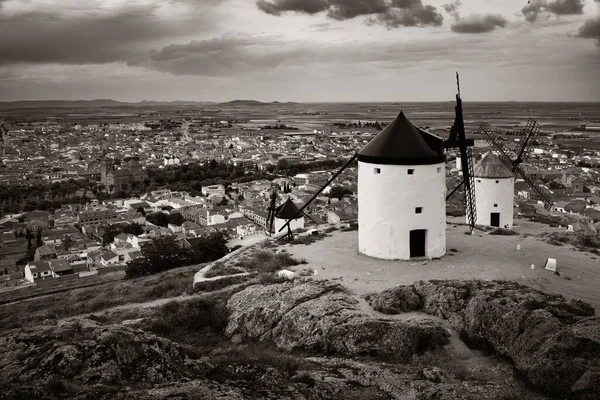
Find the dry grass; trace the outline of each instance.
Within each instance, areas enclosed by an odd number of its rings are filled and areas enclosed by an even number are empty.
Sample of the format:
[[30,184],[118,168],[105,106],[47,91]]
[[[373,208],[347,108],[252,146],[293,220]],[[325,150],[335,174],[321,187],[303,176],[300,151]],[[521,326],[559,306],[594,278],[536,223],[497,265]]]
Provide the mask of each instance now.
[[193,293],[192,282],[194,273],[197,272],[198,266],[175,269],[151,276],[125,280],[69,291],[14,304],[0,306],[0,330],[36,325],[48,319],[55,320],[81,314],[94,313],[116,306],[129,303],[138,303]]
[[289,254],[284,252],[274,253],[269,251],[261,250],[254,253],[254,254],[239,261],[238,266],[248,271],[267,272],[271,273],[283,269],[301,264],[306,264],[306,260],[302,259],[296,259]]
[[196,283],[193,290],[194,293],[201,292],[212,292],[220,290],[230,286],[245,283],[250,281],[251,277],[249,276],[232,276],[230,277],[224,277],[220,279],[205,281]]
[[591,233],[573,232],[556,232],[544,235],[546,240],[551,244],[558,246],[562,246],[564,244],[570,244],[583,251],[588,251],[596,254],[600,254],[600,235]]
[[219,276],[223,276],[236,274],[240,273],[245,272],[245,270],[234,265],[228,263],[218,262],[213,265],[211,269],[207,271],[204,275],[205,278],[210,278]]

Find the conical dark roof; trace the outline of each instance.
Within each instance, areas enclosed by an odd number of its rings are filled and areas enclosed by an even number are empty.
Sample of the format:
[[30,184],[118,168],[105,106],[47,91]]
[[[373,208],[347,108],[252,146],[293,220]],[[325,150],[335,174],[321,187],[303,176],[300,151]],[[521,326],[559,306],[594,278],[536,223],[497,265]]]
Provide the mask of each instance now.
[[484,178],[513,178],[514,175],[510,169],[494,154],[490,151],[484,155],[480,161],[474,166],[473,173],[475,177]]
[[412,165],[424,165],[441,163],[445,161],[445,156],[443,150],[443,143],[442,139],[421,130],[414,126],[406,117],[402,111],[397,118],[384,129],[361,150],[358,152],[358,160],[363,162],[379,164]]
[[298,219],[302,217],[302,214],[296,215],[298,213],[299,209],[289,197],[284,203],[275,209],[276,213],[276,218],[283,219],[288,219],[288,220],[293,218]]

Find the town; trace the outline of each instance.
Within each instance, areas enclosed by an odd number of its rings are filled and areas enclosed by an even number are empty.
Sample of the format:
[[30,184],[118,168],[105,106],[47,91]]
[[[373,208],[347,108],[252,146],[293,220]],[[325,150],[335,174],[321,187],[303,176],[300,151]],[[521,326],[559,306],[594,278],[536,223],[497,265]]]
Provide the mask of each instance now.
[[[321,188],[350,157],[372,139],[390,120],[389,116],[400,105],[363,109],[363,118],[343,120],[328,112],[307,111],[284,114],[282,119],[252,119],[253,105],[243,105],[242,109],[228,110],[229,117],[223,120],[217,107],[201,110],[188,109],[161,111],[146,111],[118,122],[96,116],[80,123],[69,119],[22,117],[19,111],[4,111],[6,121],[2,128],[2,164],[0,168],[0,290],[13,293],[79,281],[93,282],[97,277],[125,270],[130,262],[142,256],[144,249],[154,238],[172,237],[176,245],[184,249],[194,248],[202,238],[217,233],[223,234],[229,250],[257,242],[279,232],[268,224],[269,205],[274,192],[277,206],[289,199],[299,208],[319,191],[319,196],[304,212],[305,217],[293,229],[306,231],[330,224],[351,224],[357,220],[357,165],[352,164],[321,192]],[[600,145],[592,140],[600,135],[600,129],[578,124],[575,117],[565,116],[561,126],[543,126],[522,169],[551,194],[554,205],[547,210],[526,183],[518,178],[515,184],[515,215],[546,223],[559,230],[600,234]],[[507,151],[516,150],[521,139],[518,123],[499,125],[497,132]],[[460,181],[460,158],[448,156],[446,183],[449,191]],[[489,150],[473,122],[467,135],[475,138],[474,163]],[[447,215],[465,216],[463,193],[447,202]],[[440,136],[447,135],[449,121],[437,119],[423,127]]]

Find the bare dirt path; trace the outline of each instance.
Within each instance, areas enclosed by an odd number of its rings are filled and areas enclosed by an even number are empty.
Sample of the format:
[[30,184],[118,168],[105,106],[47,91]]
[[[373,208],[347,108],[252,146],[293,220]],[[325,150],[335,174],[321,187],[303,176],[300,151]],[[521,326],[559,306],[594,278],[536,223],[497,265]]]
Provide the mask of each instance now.
[[[600,259],[593,254],[579,251],[570,246],[557,247],[532,236],[496,236],[481,232],[471,235],[465,234],[467,227],[448,223],[447,238],[447,254],[441,259],[417,262],[411,261],[388,261],[371,258],[358,253],[358,231],[332,232],[329,237],[308,246],[298,245],[284,247],[293,256],[306,259],[309,265],[302,265],[317,271],[317,278],[338,280],[352,292],[359,295],[382,290],[399,285],[407,285],[419,280],[454,279],[512,280],[540,290],[561,294],[568,298],[579,298],[600,310]],[[542,268],[548,257],[557,259],[558,269],[562,276],[558,276]],[[529,234],[536,234],[536,224],[541,234],[549,229],[540,224],[527,223],[521,228]],[[536,269],[531,270],[532,263]]]

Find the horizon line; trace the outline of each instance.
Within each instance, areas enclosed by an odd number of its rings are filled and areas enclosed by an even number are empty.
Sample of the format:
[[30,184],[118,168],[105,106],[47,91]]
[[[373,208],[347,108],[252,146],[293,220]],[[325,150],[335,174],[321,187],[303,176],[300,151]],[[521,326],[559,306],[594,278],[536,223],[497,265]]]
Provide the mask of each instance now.
[[[285,101],[279,100],[266,101],[251,99],[237,99],[221,101],[209,100],[150,100],[146,99],[137,101],[118,100],[107,98],[96,98],[87,100],[83,99],[70,100],[64,99],[36,99],[14,100],[0,100],[0,104],[5,104],[31,102],[82,102],[109,101],[121,103],[126,103],[137,104],[146,102],[167,103],[187,102],[188,103],[204,103],[221,104],[235,102],[254,102],[266,104],[279,103],[283,104],[287,103],[310,104],[326,104],[330,103],[345,104],[380,103],[388,103],[392,104],[397,103],[454,103],[456,100],[405,100],[401,101],[387,100],[344,101],[295,101],[289,100]],[[556,100],[466,100],[466,102],[475,103],[574,103],[589,103],[591,104],[600,103],[600,100],[596,101],[584,100],[564,100],[560,101]]]

